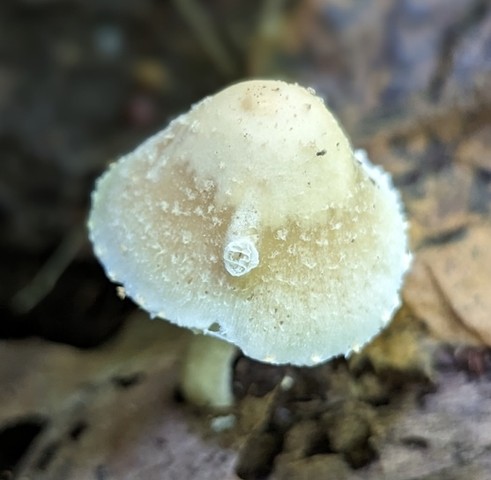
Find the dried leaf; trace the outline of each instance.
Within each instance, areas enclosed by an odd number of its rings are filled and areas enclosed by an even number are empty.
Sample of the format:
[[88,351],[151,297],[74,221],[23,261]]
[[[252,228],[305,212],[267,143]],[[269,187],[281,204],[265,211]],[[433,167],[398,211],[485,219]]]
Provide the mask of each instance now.
[[411,270],[407,276],[403,292],[403,297],[405,302],[417,317],[424,320],[435,337],[442,341],[453,343],[462,343],[470,345],[481,345],[482,341],[474,332],[470,331],[457,315],[453,311],[446,301],[427,264],[425,253],[416,254]]
[[462,240],[448,244],[439,249],[432,249],[427,261],[429,266],[449,305],[466,326],[470,330],[480,337],[485,344],[491,345],[491,320],[490,316],[491,308],[491,226],[484,224],[470,229]]
[[394,371],[418,373],[422,376],[431,377],[431,360],[433,352],[433,347],[427,339],[421,324],[408,308],[402,307],[396,314],[390,325],[377,336],[362,350],[361,354],[353,357],[350,363],[355,369],[364,362],[364,357],[368,357],[377,372]]
[[407,279],[404,294],[405,300],[416,314],[427,323],[432,331],[443,341],[474,345],[491,345],[491,321],[489,315],[491,308],[491,253],[489,246],[491,242],[491,227],[486,224],[471,227],[462,238],[441,246],[426,248],[418,253],[414,266]]
[[407,206],[411,223],[411,237],[413,246],[417,246],[429,240],[433,241],[454,234],[465,227],[472,219],[469,212],[473,175],[472,171],[464,167],[452,167],[444,170],[438,174],[427,177],[421,187],[422,192],[419,198],[408,199]]
[[186,341],[186,332],[161,321],[153,322],[139,316],[130,321],[115,340],[94,351],[81,351],[71,347],[34,340],[10,341],[2,343],[0,351],[0,406],[0,425],[13,425],[25,418],[41,418],[47,421],[46,426],[33,442],[16,471],[19,478],[35,478],[39,480],[105,478],[159,480],[163,478],[188,480],[192,478],[211,479],[232,477],[236,455],[234,451],[219,445],[207,427],[208,418],[192,416],[174,400],[177,361]]

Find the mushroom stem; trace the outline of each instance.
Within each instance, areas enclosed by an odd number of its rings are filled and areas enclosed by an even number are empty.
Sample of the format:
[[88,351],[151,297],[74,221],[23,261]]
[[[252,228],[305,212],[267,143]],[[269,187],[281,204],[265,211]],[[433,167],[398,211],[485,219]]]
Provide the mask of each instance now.
[[232,379],[232,362],[236,354],[237,349],[234,345],[211,336],[196,334],[190,340],[181,372],[181,391],[187,401],[196,405],[214,408],[226,408],[233,405]]

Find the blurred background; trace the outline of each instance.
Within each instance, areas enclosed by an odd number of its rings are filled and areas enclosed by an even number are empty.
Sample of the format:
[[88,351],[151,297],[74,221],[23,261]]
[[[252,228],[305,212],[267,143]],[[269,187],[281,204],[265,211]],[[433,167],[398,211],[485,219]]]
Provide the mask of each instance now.
[[[0,7],[0,296],[3,305],[0,334],[5,337],[36,335],[81,346],[93,346],[111,334],[124,316],[118,315],[125,307],[113,295],[86,242],[83,229],[94,179],[118,156],[130,150],[194,102],[232,82],[249,77],[281,78],[314,87],[341,119],[355,146],[369,148],[375,134],[401,133],[437,116],[449,124],[448,114],[457,110],[473,113],[489,99],[489,74],[491,67],[489,1],[416,0],[391,1],[291,0],[120,0],[4,0]],[[408,184],[419,174],[417,144],[407,153],[394,134],[390,147],[399,151],[398,182]],[[444,132],[437,133],[419,148],[430,153],[433,171],[448,163],[450,153]],[[41,270],[41,278],[25,289]],[[380,163],[385,159],[380,155],[373,160]]]
[[[313,87],[339,117],[355,147],[367,149],[373,161],[390,171],[406,202],[411,221],[411,240],[414,250],[441,243],[467,229],[477,219],[489,219],[491,185],[491,2],[484,0],[5,0],[0,5],[0,336],[7,342],[32,336],[89,350],[111,339],[135,308],[129,300],[120,300],[95,259],[86,238],[85,223],[94,181],[110,162],[129,151],[199,99],[243,78],[278,78]],[[0,424],[0,451],[16,437],[5,435]],[[27,438],[43,427],[34,422]],[[7,463],[25,451],[20,447]]]
[[[491,68],[489,3],[481,1],[415,0],[394,1],[272,0],[261,1],[229,0],[120,0],[19,0],[0,3],[0,250],[1,260],[0,297],[4,304],[0,332],[5,338],[35,335],[84,347],[93,346],[111,334],[124,317],[120,311],[130,307],[114,297],[85,240],[84,224],[94,180],[110,162],[134,147],[196,101],[230,83],[248,77],[280,78],[314,87],[341,119],[355,146],[368,147],[375,134],[409,129],[434,116],[444,117],[455,109],[471,110],[489,99],[489,72]],[[433,170],[449,162],[450,151],[444,137],[434,135],[428,148]],[[400,166],[406,184],[422,173],[414,164]],[[403,151],[401,162],[411,163]],[[390,147],[398,149],[397,136]]]

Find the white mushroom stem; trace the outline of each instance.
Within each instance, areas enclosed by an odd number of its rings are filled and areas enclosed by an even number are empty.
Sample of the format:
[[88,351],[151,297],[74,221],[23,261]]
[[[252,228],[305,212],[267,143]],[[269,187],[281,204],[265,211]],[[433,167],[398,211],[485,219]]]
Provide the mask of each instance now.
[[226,239],[223,254],[223,260],[225,268],[230,275],[235,276],[240,276],[245,275],[258,266],[260,259],[256,244],[258,240],[259,220],[259,216],[257,210],[250,201],[245,201],[236,211],[233,216],[226,235]]
[[211,336],[196,334],[190,340],[185,358],[181,368],[181,391],[186,400],[195,405],[218,409],[233,406],[232,377],[232,363],[237,351],[234,345]]

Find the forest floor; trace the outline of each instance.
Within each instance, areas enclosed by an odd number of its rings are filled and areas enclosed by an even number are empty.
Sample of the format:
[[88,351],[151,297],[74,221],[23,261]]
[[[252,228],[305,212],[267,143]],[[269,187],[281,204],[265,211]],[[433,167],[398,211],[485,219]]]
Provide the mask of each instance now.
[[[207,480],[262,479],[490,480],[491,472],[491,215],[491,5],[485,0],[378,1],[332,0],[280,1],[215,0],[204,2],[33,0],[10,0],[0,6],[0,479],[92,480],[131,479]],[[364,148],[373,162],[390,172],[407,208],[413,264],[402,291],[403,305],[388,328],[359,353],[347,359],[337,358],[315,368],[271,367],[240,356],[234,365],[234,387],[237,403],[231,411],[213,414],[185,405],[176,388],[177,371],[189,334],[162,321],[151,321],[128,300],[121,301],[92,254],[84,227],[94,180],[113,159],[132,148],[194,102],[232,82],[249,77],[275,77],[314,87],[338,116],[356,148]]]

